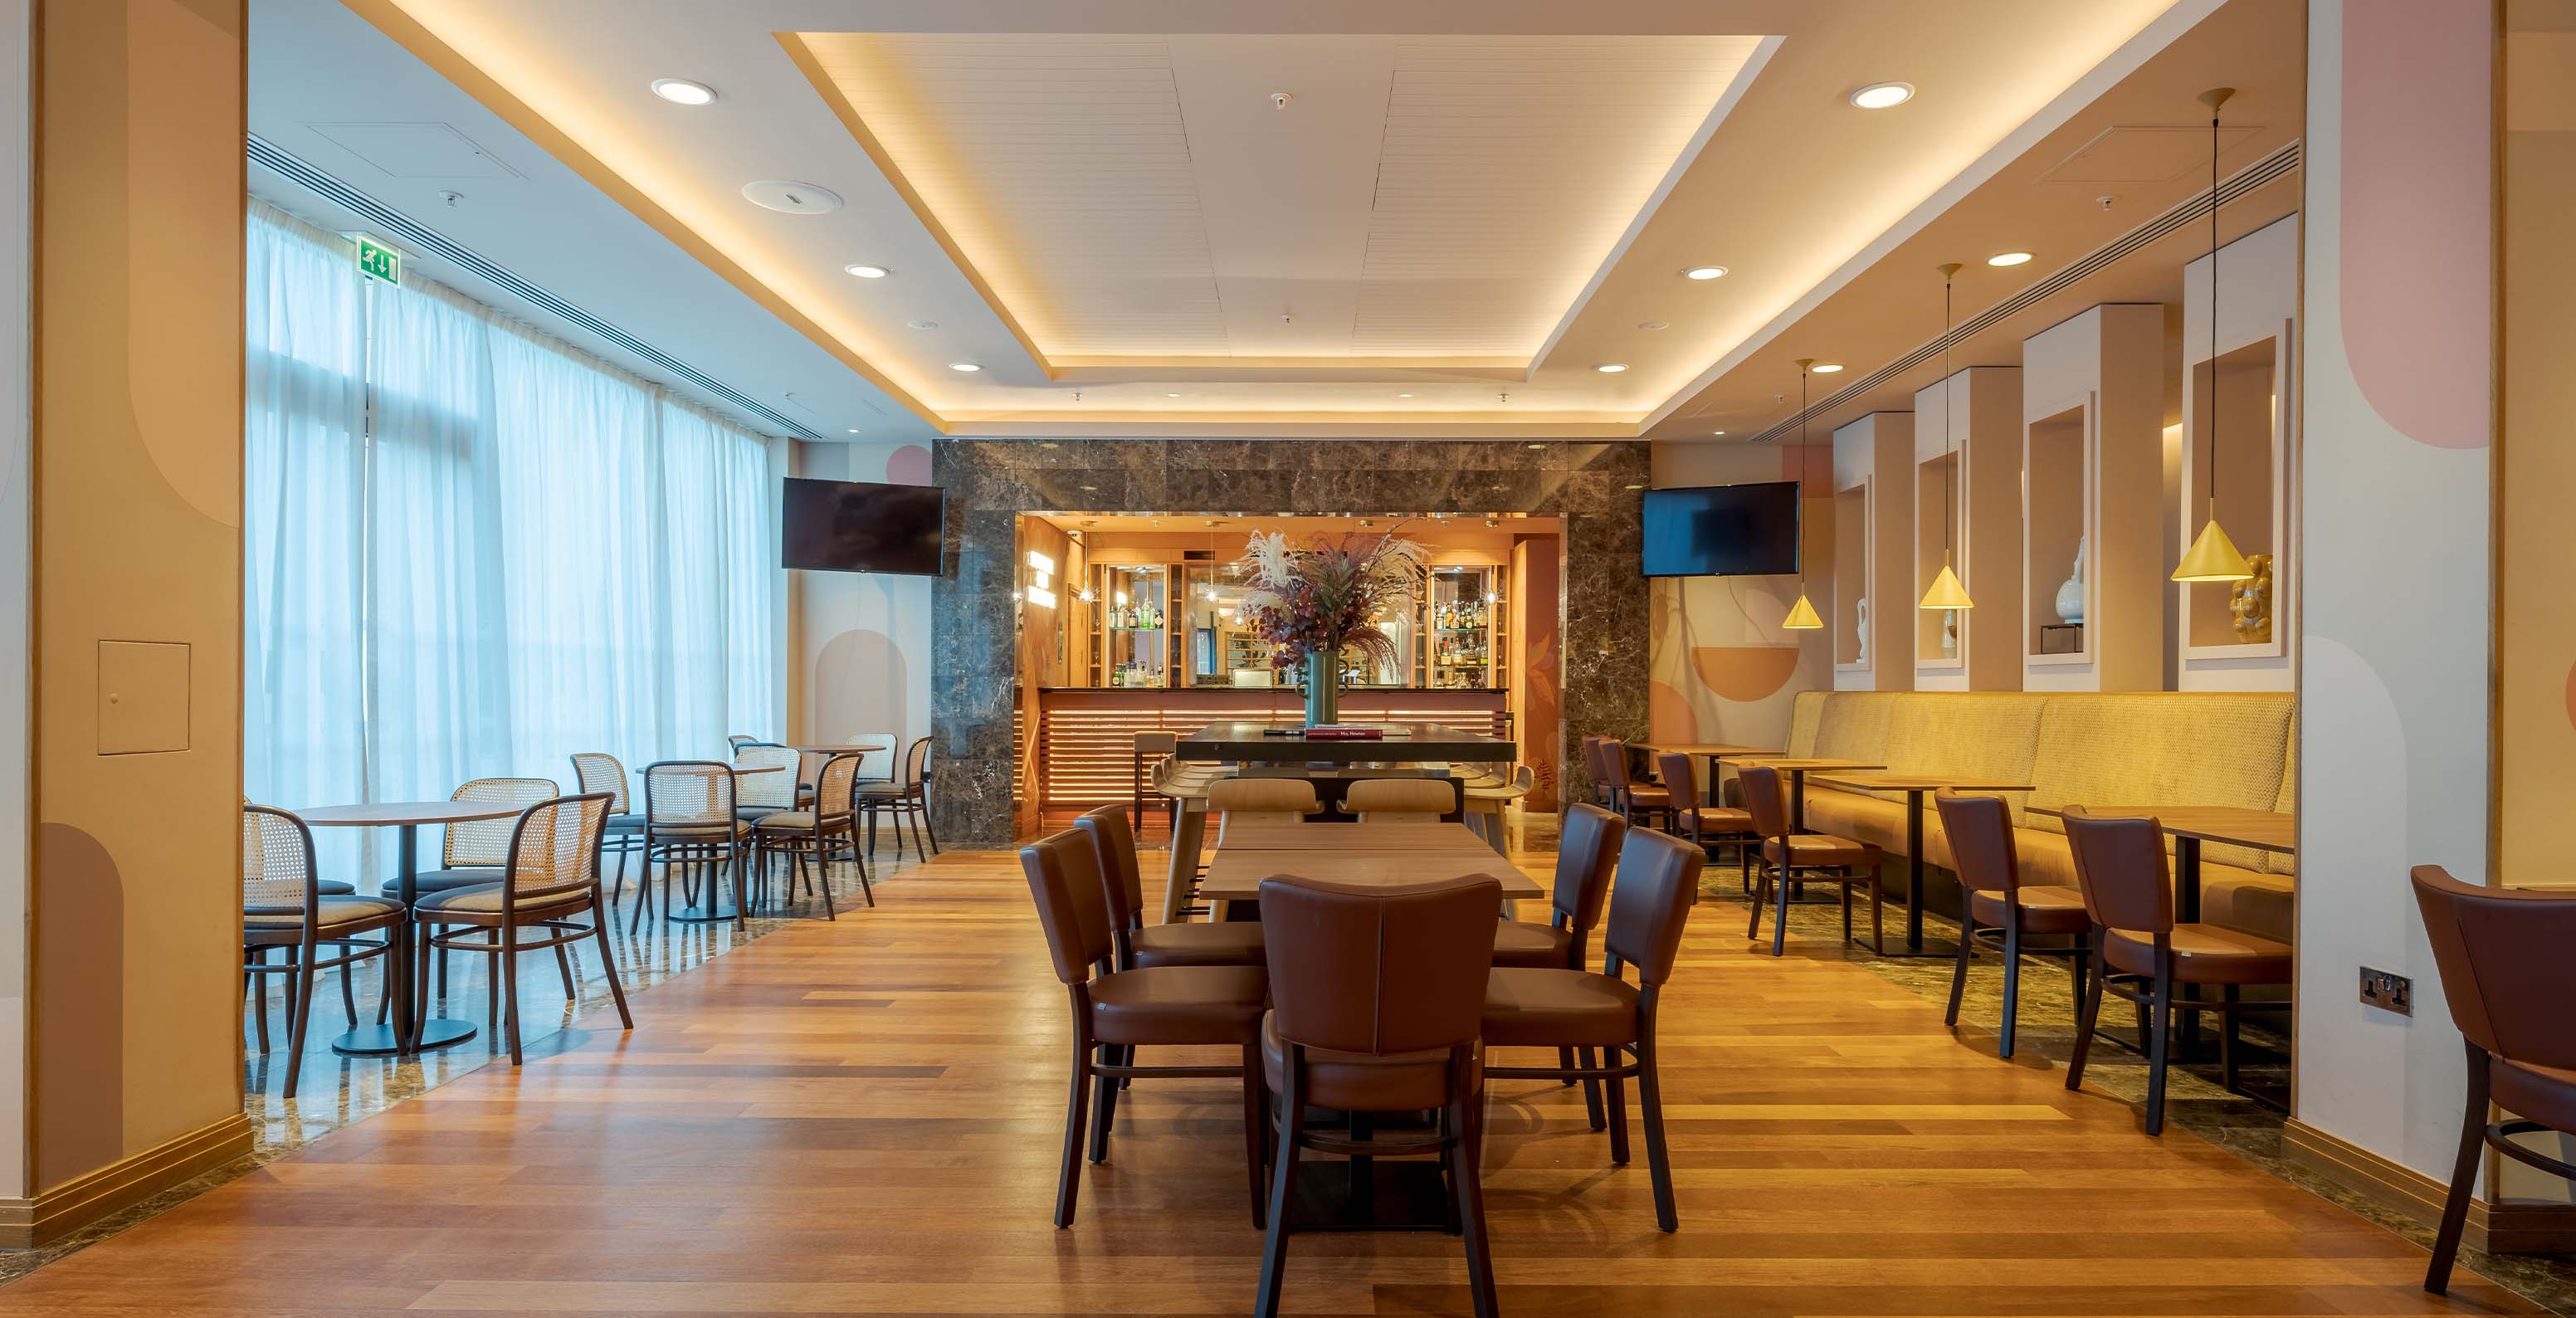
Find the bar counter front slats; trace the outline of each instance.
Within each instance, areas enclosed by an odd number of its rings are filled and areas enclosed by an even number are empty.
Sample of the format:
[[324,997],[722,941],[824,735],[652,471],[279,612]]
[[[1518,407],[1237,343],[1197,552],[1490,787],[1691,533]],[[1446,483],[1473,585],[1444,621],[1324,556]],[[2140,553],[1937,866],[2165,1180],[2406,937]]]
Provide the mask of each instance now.
[[[1135,733],[1160,730],[1185,736],[1213,723],[1237,719],[1293,726],[1303,722],[1303,697],[1295,690],[1096,688],[1042,690],[1037,761],[1043,806],[1088,808],[1132,799]],[[1505,693],[1498,690],[1359,689],[1343,693],[1339,715],[1351,722],[1429,722],[1506,738]]]

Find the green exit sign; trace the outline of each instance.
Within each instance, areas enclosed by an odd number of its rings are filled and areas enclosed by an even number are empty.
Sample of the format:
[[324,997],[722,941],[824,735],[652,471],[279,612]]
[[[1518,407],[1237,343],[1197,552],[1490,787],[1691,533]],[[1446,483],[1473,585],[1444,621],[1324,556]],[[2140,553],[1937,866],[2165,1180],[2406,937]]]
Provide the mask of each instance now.
[[368,235],[356,235],[356,264],[361,273],[397,286],[401,283],[402,258],[399,252]]

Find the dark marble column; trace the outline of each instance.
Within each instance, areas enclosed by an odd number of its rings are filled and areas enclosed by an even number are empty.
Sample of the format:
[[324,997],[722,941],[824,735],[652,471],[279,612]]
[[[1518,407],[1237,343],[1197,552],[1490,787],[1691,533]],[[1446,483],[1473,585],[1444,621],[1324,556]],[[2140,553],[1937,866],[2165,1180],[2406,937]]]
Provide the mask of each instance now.
[[1639,568],[1639,510],[1650,463],[1643,441],[1564,442],[1361,440],[940,440],[934,448],[934,480],[947,490],[947,573],[934,585],[932,815],[943,844],[995,848],[1012,842],[1014,650],[1011,590],[1015,577],[1014,517],[1021,512],[1211,514],[1527,514],[1557,517],[1564,522],[1563,738],[1556,751],[1567,799],[1584,799],[1589,783],[1568,750],[1579,736],[1598,733],[1639,740],[1646,732],[1648,592]]

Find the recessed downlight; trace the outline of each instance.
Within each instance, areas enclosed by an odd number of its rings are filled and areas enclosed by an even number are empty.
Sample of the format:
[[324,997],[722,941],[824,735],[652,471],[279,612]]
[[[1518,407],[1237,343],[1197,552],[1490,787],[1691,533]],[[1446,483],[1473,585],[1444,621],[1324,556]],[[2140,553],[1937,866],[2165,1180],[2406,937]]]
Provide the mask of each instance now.
[[1711,432],[1713,437],[1724,437],[1728,432],[1724,429],[1718,429]]
[[1825,374],[1838,373],[1844,369],[1844,365],[1832,363],[1818,363],[1811,368],[1812,372],[1818,374]]
[[1668,328],[1668,322],[1660,320],[1650,320],[1638,323],[1637,329],[1648,331],[1658,331]]
[[1682,273],[1685,278],[1696,281],[1707,281],[1724,277],[1728,272],[1727,267],[1712,265],[1688,267]]
[[1408,399],[1413,397],[1413,394],[1409,392],[1401,392],[1396,396],[1400,399]]
[[951,362],[948,367],[953,371],[964,373],[975,373],[983,369],[979,364],[971,362]]
[[838,194],[814,184],[791,180],[768,179],[751,182],[741,188],[742,195],[755,204],[782,213],[811,215],[829,213],[842,208],[843,200]]
[[1990,267],[2010,267],[2027,263],[2034,259],[2034,254],[2026,251],[2012,251],[1995,254],[1989,257],[1986,262]]
[[1596,365],[1593,369],[1600,373],[1613,374],[1626,371],[1628,367],[1626,363],[1620,362],[1609,362]]
[[938,329],[938,322],[927,320],[914,320],[906,322],[909,328],[923,331]]
[[1544,450],[1547,446],[1542,443],[1534,443],[1525,444],[1526,448],[1532,450]]
[[1184,395],[1179,392],[1168,392],[1164,395],[1168,398],[1179,398]]
[[715,91],[704,84],[684,79],[664,78],[652,81],[650,88],[655,95],[672,103],[689,106],[701,106],[709,104],[716,99]]
[[887,277],[891,273],[887,267],[865,263],[855,263],[844,266],[845,272],[854,277],[873,280]]
[[1916,89],[1912,84],[1903,82],[1880,82],[1861,87],[1849,93],[1848,100],[1854,107],[1870,110],[1891,108],[1905,103],[1913,97]]

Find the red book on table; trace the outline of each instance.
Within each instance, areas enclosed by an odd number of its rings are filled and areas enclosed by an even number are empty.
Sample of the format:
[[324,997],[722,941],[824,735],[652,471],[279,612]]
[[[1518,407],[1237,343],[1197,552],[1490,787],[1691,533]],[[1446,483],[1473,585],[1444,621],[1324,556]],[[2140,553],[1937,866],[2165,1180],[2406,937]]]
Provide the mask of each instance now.
[[1309,726],[1303,731],[1307,740],[1378,740],[1383,738],[1383,729],[1375,726],[1347,724],[1326,724]]

